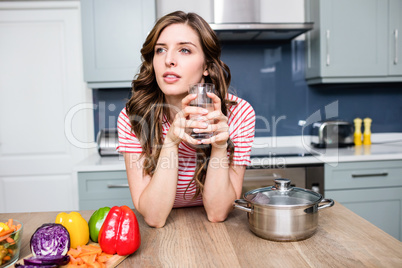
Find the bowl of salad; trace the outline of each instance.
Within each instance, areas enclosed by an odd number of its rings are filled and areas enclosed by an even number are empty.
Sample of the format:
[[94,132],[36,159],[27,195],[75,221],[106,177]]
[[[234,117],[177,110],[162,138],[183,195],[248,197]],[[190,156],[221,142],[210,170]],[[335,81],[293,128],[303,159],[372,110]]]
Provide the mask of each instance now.
[[9,219],[4,221],[0,219],[0,268],[7,267],[15,263],[19,258],[20,246],[22,237],[23,229],[23,225],[19,220]]

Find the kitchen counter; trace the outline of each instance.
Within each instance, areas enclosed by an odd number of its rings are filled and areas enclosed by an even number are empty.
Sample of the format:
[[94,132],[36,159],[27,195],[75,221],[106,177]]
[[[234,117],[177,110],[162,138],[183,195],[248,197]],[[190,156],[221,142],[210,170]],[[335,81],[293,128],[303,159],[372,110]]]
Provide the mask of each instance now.
[[[337,203],[332,207],[319,211],[319,225],[316,234],[308,239],[296,242],[275,242],[262,239],[256,236],[249,230],[247,220],[247,213],[239,210],[234,210],[224,223],[211,223],[207,221],[205,211],[202,207],[174,209],[170,215],[165,227],[157,229],[148,227],[141,216],[135,211],[139,222],[142,242],[140,248],[121,263],[118,267],[159,267],[163,266],[176,267],[180,266],[225,267],[402,267],[402,243],[381,230],[341,205]],[[0,215],[2,219],[14,218],[23,222],[24,226],[21,251],[21,257],[30,254],[29,245],[30,237],[37,228],[44,223],[53,222],[59,212],[38,212],[34,213],[9,213]],[[83,217],[88,221],[93,211],[80,211]]]
[[[298,136],[267,138],[256,138],[253,145],[252,156],[257,152],[264,150],[275,152],[260,158],[252,158],[251,166],[277,167],[281,168],[286,166],[309,165],[328,163],[350,162],[359,161],[402,160],[402,133],[386,133],[384,134],[372,134],[372,140],[373,144],[366,146],[357,146],[345,148],[341,148],[319,149],[310,147],[311,136]],[[122,155],[101,157],[97,154],[94,154],[75,167],[75,171],[79,172],[94,171],[104,171],[125,170],[124,159]],[[281,156],[279,152],[283,151],[290,152],[294,147],[298,151],[302,151],[313,154],[312,156],[293,156],[289,157],[285,156]],[[398,140],[400,142],[391,142]]]

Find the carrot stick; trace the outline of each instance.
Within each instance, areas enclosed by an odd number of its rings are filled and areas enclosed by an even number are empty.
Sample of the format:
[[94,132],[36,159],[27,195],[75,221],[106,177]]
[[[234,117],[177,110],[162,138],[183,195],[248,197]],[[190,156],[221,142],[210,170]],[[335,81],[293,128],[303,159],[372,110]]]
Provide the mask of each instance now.
[[10,237],[7,237],[6,240],[8,243],[13,244],[15,243],[14,239]]
[[71,255],[70,256],[70,262],[68,263],[73,264],[77,264],[78,260],[77,262],[76,258]]
[[12,233],[13,232],[15,231],[12,229],[8,229],[10,230],[3,230],[0,234],[0,241],[1,241],[5,240],[8,236],[7,235]]
[[0,238],[0,242],[1,242],[7,239],[10,235],[6,235],[6,236]]
[[11,228],[13,224],[13,220],[11,217],[6,224],[7,224],[9,228]]
[[97,260],[102,263],[103,263],[107,262],[110,257],[103,255],[101,255],[97,257]]
[[75,258],[79,257],[80,253],[81,253],[81,249],[80,248],[78,249],[79,248],[75,249],[71,248],[70,249],[68,252],[68,254],[74,257]]
[[8,255],[7,255],[6,256],[5,255],[3,259],[4,261],[8,261],[12,258]]

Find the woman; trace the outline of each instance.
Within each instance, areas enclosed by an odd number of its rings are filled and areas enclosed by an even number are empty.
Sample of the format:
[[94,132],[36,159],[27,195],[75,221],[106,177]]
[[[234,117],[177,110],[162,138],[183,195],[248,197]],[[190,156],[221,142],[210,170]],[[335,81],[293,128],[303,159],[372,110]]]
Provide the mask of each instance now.
[[[220,60],[221,49],[216,35],[206,22],[198,14],[176,11],[159,19],[145,41],[141,50],[143,61],[139,73],[132,84],[132,96],[120,114],[118,119],[119,141],[118,151],[124,155],[130,191],[136,210],[143,215],[148,225],[155,227],[163,227],[172,208],[204,205],[209,222],[224,222],[232,208],[233,201],[240,197],[246,164],[250,163],[249,156],[254,135],[255,114],[252,108],[247,102],[228,93],[228,89],[231,77],[229,68]],[[189,85],[200,82],[213,83],[217,90],[217,94],[207,93],[214,103],[214,111],[210,112],[201,108],[188,105],[196,96],[188,94]],[[188,132],[189,128],[199,132],[214,132],[211,138],[199,141],[191,137]],[[202,114],[204,121],[189,121],[190,115]]]

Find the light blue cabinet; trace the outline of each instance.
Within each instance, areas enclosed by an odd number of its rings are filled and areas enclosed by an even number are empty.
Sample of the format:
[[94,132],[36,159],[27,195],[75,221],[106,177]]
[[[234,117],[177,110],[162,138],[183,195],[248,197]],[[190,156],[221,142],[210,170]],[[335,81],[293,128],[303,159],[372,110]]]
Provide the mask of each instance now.
[[398,58],[402,45],[401,38],[395,37],[401,29],[401,18],[402,14],[401,1],[396,0],[306,0],[306,21],[314,22],[314,30],[307,33],[306,48],[306,78],[308,84],[333,83],[380,82],[393,82],[402,81],[402,67]]
[[94,210],[101,207],[110,206],[108,207],[126,205],[132,208],[134,208],[130,192],[128,185],[126,171],[99,171],[95,172],[77,172],[78,182],[79,206],[79,210]]
[[103,0],[81,0],[82,31],[84,66],[84,78],[90,88],[104,88],[131,87],[131,82],[138,70],[141,62],[141,57],[140,50],[145,39],[148,33],[152,28],[155,21],[155,1],[149,0],[119,0],[115,1]]
[[388,62],[389,64],[389,74],[393,76],[397,76],[402,74],[402,0],[389,0],[389,23],[388,40],[390,40],[389,45],[389,58]]
[[340,163],[337,165],[326,164],[324,168],[325,178],[325,189],[324,194],[326,198],[331,198],[335,200],[383,230],[394,237],[402,241],[402,160],[393,160],[391,161],[376,161],[356,162]]

